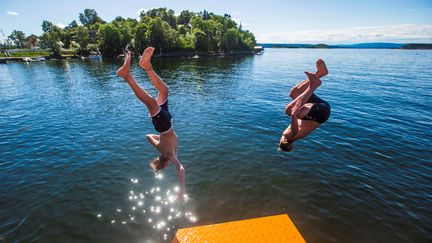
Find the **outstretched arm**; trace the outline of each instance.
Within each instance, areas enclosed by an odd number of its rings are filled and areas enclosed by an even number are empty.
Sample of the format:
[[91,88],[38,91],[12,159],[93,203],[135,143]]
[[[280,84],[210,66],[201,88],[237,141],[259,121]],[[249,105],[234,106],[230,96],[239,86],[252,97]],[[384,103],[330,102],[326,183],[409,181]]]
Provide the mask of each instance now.
[[293,116],[291,118],[291,125],[283,132],[283,136],[287,141],[292,142],[294,141],[294,139],[298,132],[298,124],[297,117]]
[[156,147],[158,147],[160,139],[160,135],[150,134],[149,133],[146,137],[149,143]]
[[177,157],[176,157],[171,160],[171,162],[175,165],[177,172],[178,176],[180,185],[180,190],[178,194],[179,197],[182,201],[184,193],[186,192],[185,187],[185,170],[181,163],[180,162]]
[[289,141],[293,141],[294,137],[297,135],[298,131],[298,116],[301,109],[301,107],[300,107],[302,104],[301,100],[297,100],[296,103],[294,103],[292,108],[290,110],[291,114],[289,114],[291,117],[291,125],[283,132],[283,136]]

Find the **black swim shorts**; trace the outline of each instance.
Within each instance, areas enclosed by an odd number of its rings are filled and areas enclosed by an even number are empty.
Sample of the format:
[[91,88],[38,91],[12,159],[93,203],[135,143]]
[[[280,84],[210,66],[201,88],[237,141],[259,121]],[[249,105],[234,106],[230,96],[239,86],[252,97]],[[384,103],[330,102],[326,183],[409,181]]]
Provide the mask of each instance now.
[[331,111],[329,103],[321,99],[316,95],[312,94],[307,103],[313,103],[313,105],[307,115],[300,119],[305,120],[312,120],[321,124],[327,121],[330,115],[330,111]]
[[153,125],[154,125],[155,130],[162,134],[167,132],[171,129],[172,125],[172,117],[168,109],[168,100],[167,100],[161,105],[159,105],[159,110],[155,115],[151,116]]

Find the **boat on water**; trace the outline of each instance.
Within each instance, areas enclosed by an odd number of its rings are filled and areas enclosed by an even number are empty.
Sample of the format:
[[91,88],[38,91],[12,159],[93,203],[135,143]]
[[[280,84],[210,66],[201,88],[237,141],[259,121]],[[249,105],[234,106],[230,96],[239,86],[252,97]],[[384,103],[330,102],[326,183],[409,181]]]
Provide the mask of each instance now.
[[36,62],[45,61],[47,60],[43,57],[39,56],[40,57],[29,58],[31,57],[24,57],[22,60],[25,62]]
[[101,61],[102,59],[102,55],[98,54],[92,54],[87,57],[88,60],[92,60]]
[[91,51],[89,57],[88,55],[87,60],[102,61],[102,56],[100,52],[99,51],[99,50],[95,51]]
[[43,57],[40,56],[38,57],[33,58],[33,61],[45,61],[47,60]]
[[258,54],[258,53],[262,53],[264,51],[264,47],[262,46],[255,46],[254,48],[254,52]]

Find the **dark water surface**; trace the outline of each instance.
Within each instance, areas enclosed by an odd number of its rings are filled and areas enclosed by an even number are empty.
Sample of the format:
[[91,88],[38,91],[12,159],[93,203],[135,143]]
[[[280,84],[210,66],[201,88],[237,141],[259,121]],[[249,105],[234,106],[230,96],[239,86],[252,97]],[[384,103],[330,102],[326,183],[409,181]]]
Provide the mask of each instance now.
[[[154,67],[170,86],[170,105],[175,127],[180,139],[180,158],[186,169],[189,200],[184,206],[172,205],[168,199],[177,183],[174,167],[169,167],[157,179],[147,164],[157,153],[145,140],[145,134],[154,132],[145,107],[136,99],[126,83],[114,75],[121,61],[85,62],[76,60],[35,63],[11,63],[0,66],[0,241],[81,242],[158,242],[171,239],[176,228],[284,213],[288,214],[308,242],[430,242],[432,238],[432,111],[432,51],[267,49],[263,55],[242,57],[155,60]],[[315,69],[314,62],[319,56],[325,59],[330,70],[317,94],[332,104],[332,116],[321,128],[296,145],[293,153],[277,152],[277,143],[281,133],[289,121],[283,111],[290,88],[305,77],[302,71]],[[155,94],[144,73],[136,65],[132,72],[144,87]]]

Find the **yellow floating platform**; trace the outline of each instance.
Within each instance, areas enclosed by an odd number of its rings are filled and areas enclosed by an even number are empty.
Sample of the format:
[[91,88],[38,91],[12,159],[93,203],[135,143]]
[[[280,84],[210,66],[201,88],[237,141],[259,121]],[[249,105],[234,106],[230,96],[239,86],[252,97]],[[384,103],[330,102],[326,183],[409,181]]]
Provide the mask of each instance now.
[[229,222],[217,224],[180,229],[177,232],[172,242],[175,243],[193,243],[197,242],[202,243],[254,243],[258,242],[293,243],[304,243],[305,241],[286,213],[281,215],[278,215],[252,219]]

